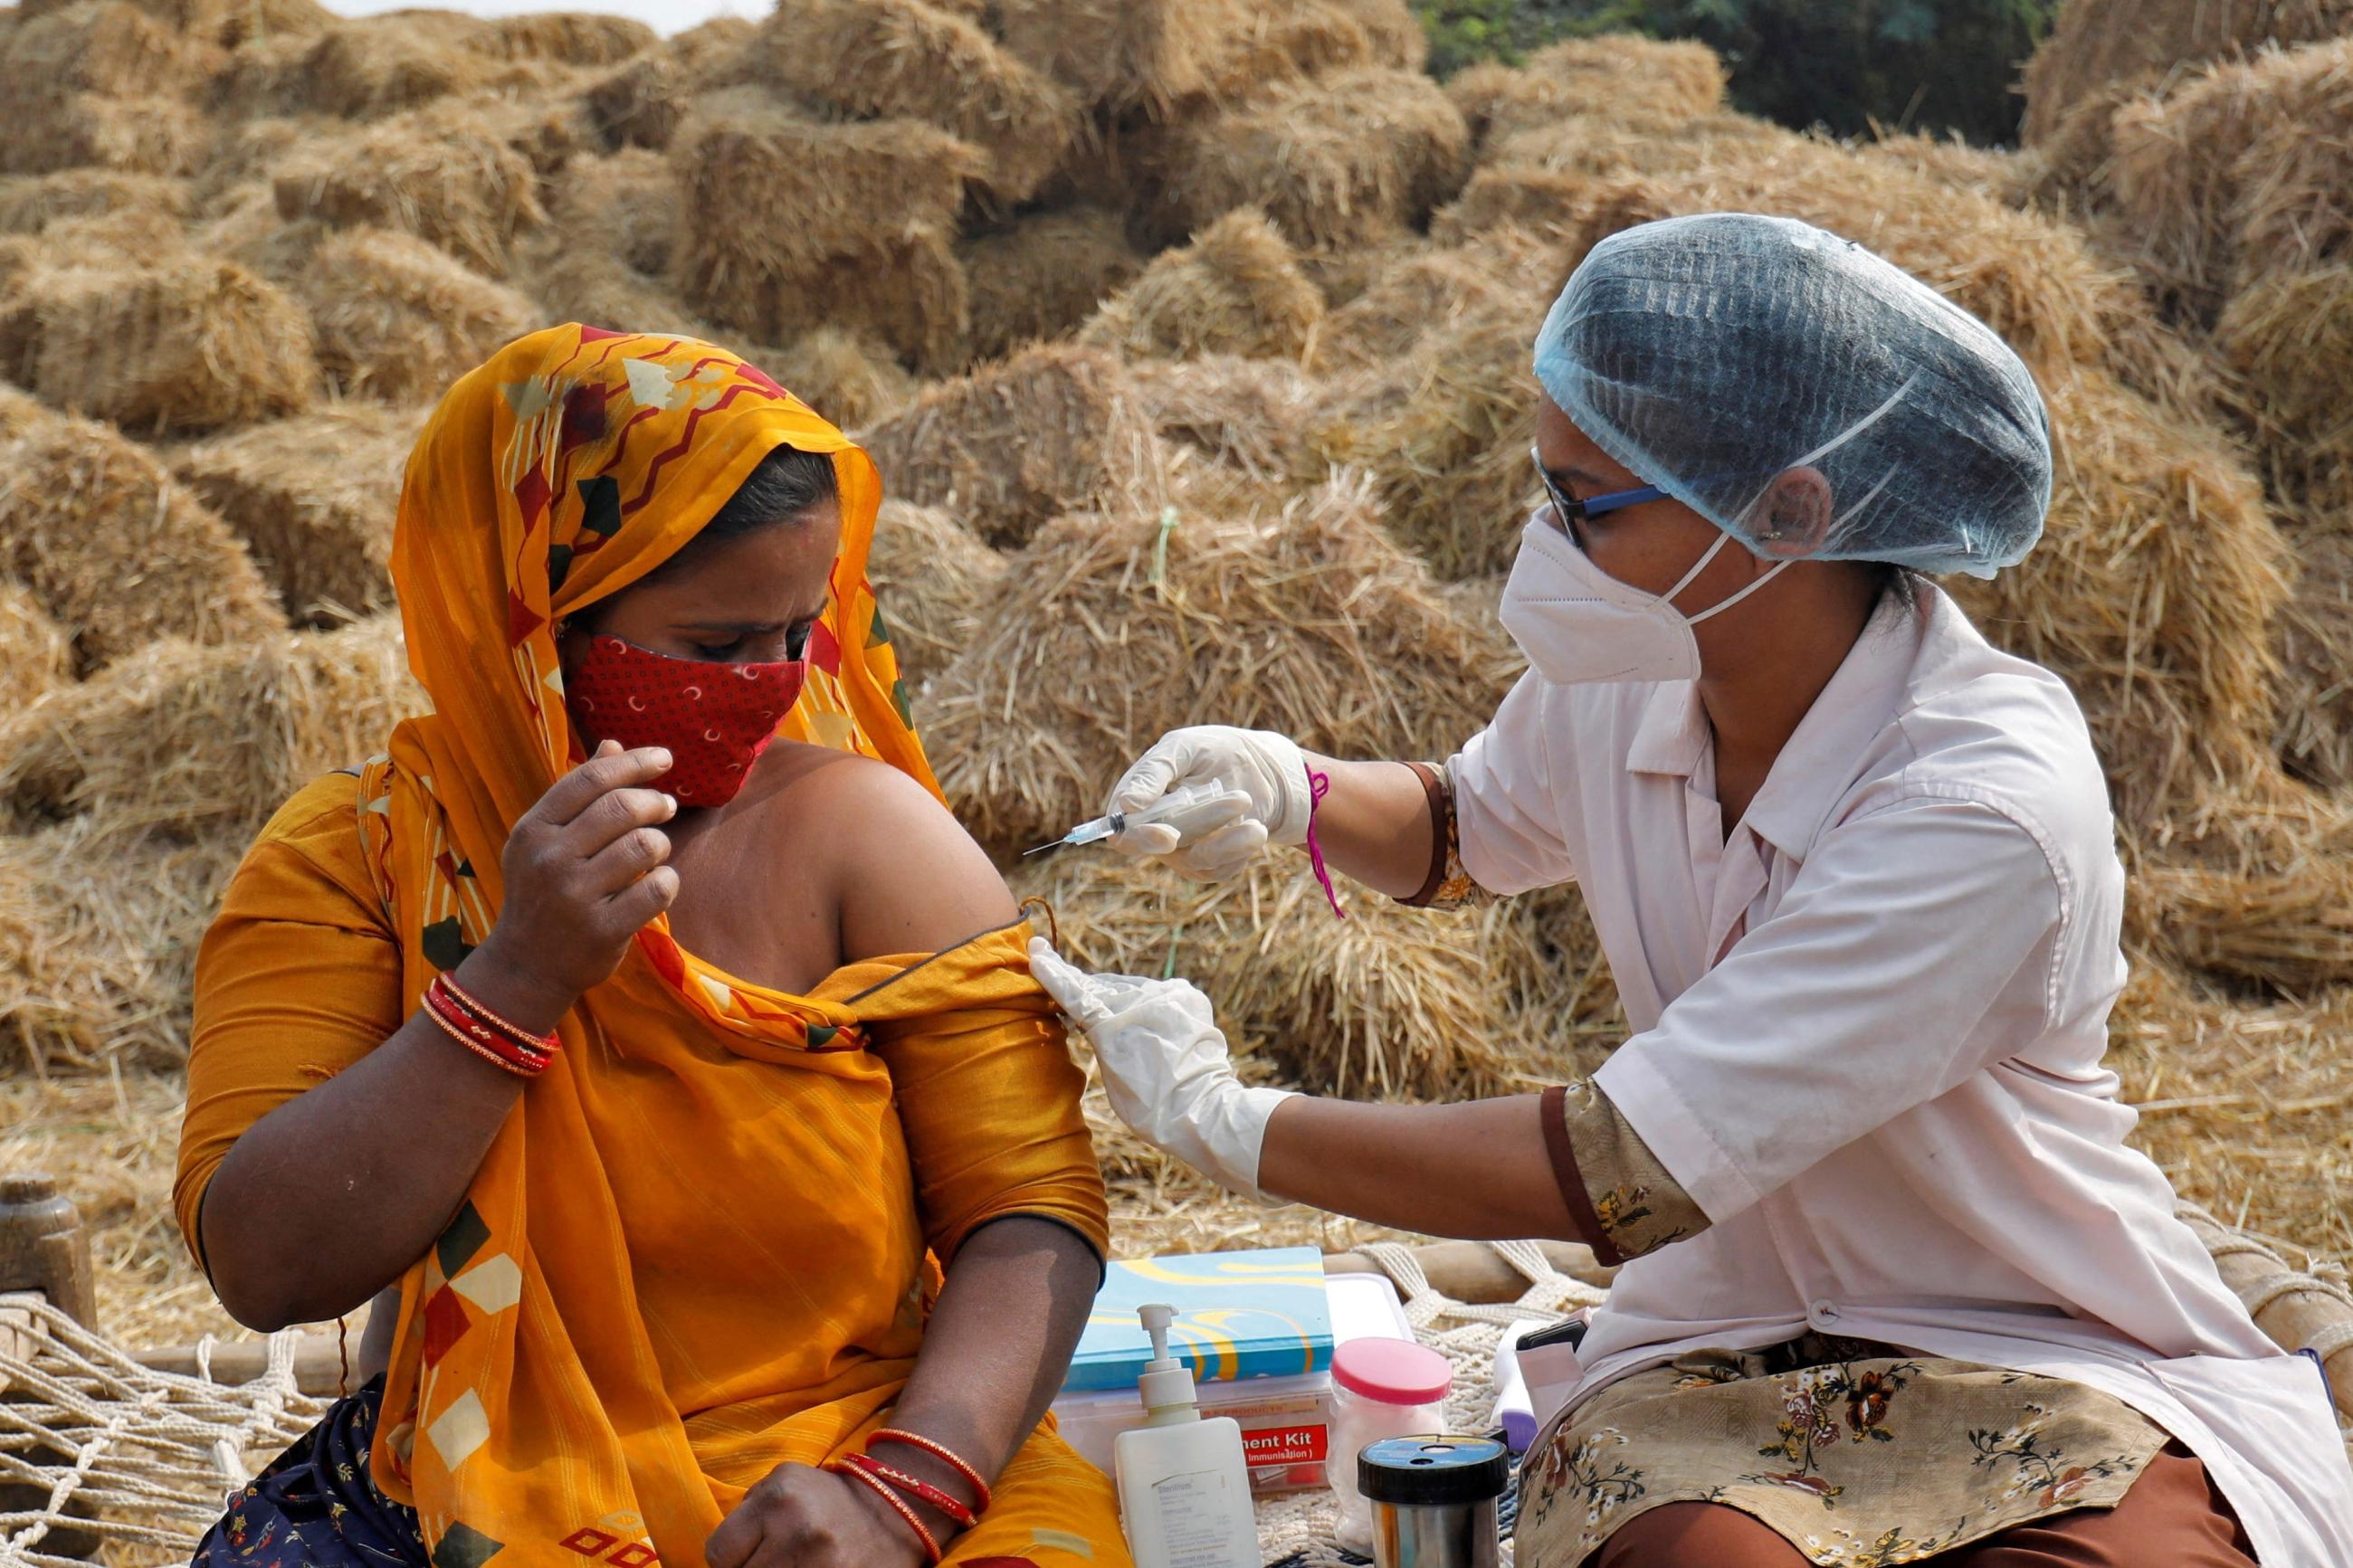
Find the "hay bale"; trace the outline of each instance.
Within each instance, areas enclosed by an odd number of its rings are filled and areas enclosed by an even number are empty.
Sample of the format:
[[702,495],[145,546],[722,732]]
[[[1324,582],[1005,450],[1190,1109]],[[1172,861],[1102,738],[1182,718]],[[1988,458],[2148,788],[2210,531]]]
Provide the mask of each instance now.
[[16,582],[0,582],[0,711],[17,713],[40,696],[73,679],[72,649],[63,631],[29,590]]
[[47,404],[83,412],[146,432],[202,432],[298,410],[315,396],[320,374],[309,321],[295,300],[234,262],[217,259],[166,258],[162,264],[135,268],[98,264],[40,271],[21,285],[35,323],[21,349],[22,379]]
[[1306,425],[1320,390],[1293,363],[1213,354],[1184,362],[1144,360],[1132,366],[1140,404],[1163,438],[1199,451],[1262,485],[1278,485],[1303,468]]
[[869,331],[921,367],[953,363],[965,335],[967,288],[950,242],[966,180],[979,176],[986,160],[978,150],[927,124],[906,120],[834,125],[801,118],[754,89],[707,95],[679,136],[671,153],[683,198],[694,210],[730,212],[731,221],[715,228],[680,234],[673,270],[691,305],[724,325],[761,341],[788,341],[807,329],[816,301],[830,324]]
[[501,138],[498,127],[475,107],[445,104],[401,117],[329,147],[277,177],[274,186],[279,214],[289,222],[316,216],[340,227],[370,226],[413,234],[487,277],[504,278],[516,236],[543,221],[531,163]]
[[2341,0],[2210,0],[2189,5],[2175,0],[2076,0],[2060,7],[2052,29],[2025,67],[2023,140],[2031,146],[2050,141],[2072,109],[2122,83],[2137,87],[2200,64],[2257,50],[2263,44],[2291,45],[2331,38],[2353,30],[2353,5]]
[[1591,176],[1505,163],[1479,168],[1457,199],[1433,216],[1430,231],[1432,240],[1443,246],[1461,246],[1497,229],[1510,227],[1558,241],[1568,254],[1580,255],[1618,219],[1598,197]]
[[1064,512],[1117,506],[1157,512],[1166,489],[1166,456],[1137,403],[1133,382],[1116,358],[1100,350],[1043,344],[960,379],[928,386],[913,405],[867,432],[864,443],[881,468],[888,490],[916,502],[946,508],[994,546],[1018,545],[1050,520]]
[[1253,9],[1226,38],[1208,68],[1205,93],[1215,100],[1246,95],[1273,83],[1355,68],[1389,64],[1366,26],[1336,0],[1293,0],[1292,4]]
[[203,157],[206,127],[195,108],[177,97],[121,98],[81,92],[42,102],[0,144],[0,174],[38,174],[88,166],[136,174],[176,175],[192,173]]
[[369,121],[408,111],[447,96],[479,91],[491,84],[498,64],[445,30],[444,25],[419,12],[343,23],[318,36],[299,50],[286,51],[280,40],[263,38],[245,47],[262,50],[247,68],[232,60],[231,76],[250,75],[253,79],[236,96],[274,114],[304,110]]
[[1373,43],[1373,63],[1401,70],[1420,72],[1427,65],[1430,40],[1419,20],[1403,0],[1332,0],[1334,4],[1364,28]]
[[2120,823],[2161,845],[2187,824],[2204,797],[2223,796],[2276,773],[2272,743],[2275,663],[2270,628],[2290,595],[2286,548],[2263,508],[2261,489],[2239,455],[2215,432],[2154,405],[2096,370],[2079,370],[2044,383],[2056,458],[2053,498],[2042,541],[2027,561],[1989,583],[1957,578],[1947,584],[1992,640],[2061,674],[2081,702],[2107,769]]
[[1275,87],[1250,100],[1174,128],[1158,199],[1147,210],[1146,220],[1170,238],[1182,238],[1240,206],[1257,205],[1298,245],[1335,248],[1371,243],[1426,220],[1431,210],[1454,195],[1468,176],[1468,132],[1460,113],[1435,82],[1412,73],[1370,68]]
[[28,397],[0,388],[0,513],[9,523],[0,533],[0,574],[26,586],[71,640],[76,671],[87,674],[167,636],[230,646],[248,643],[282,626],[281,612],[257,569],[226,524],[168,475],[154,458],[104,424],[51,411]]
[[334,768],[355,765],[378,750],[396,720],[428,706],[408,673],[399,616],[390,612],[329,632],[290,631],[280,626],[234,647],[167,643],[0,721],[0,797],[21,820],[91,817],[113,838],[163,829],[180,834],[226,833],[242,839],[303,784]]
[[388,551],[403,472],[421,424],[417,410],[342,405],[258,426],[187,448],[173,458],[173,472],[189,489],[229,523],[298,623],[332,625],[392,606]]
[[1114,972],[1183,974],[1213,995],[1244,1076],[1316,1092],[1390,1100],[1461,1100],[1530,1088],[1569,1071],[1579,1036],[1610,1032],[1615,994],[1596,973],[1598,947],[1575,893],[1567,889],[1484,908],[1440,914],[1411,910],[1342,881],[1349,919],[1335,920],[1300,856],[1270,856],[1228,884],[1200,885],[1102,853],[1058,855],[1018,876],[1017,891],[1047,901],[1060,948],[1078,963]]
[[758,355],[761,364],[799,399],[846,430],[859,430],[902,408],[915,395],[915,378],[900,366],[888,347],[863,333],[839,327],[820,327],[794,340],[791,347]]
[[2341,509],[2353,517],[2353,262],[2316,270],[2284,269],[2263,273],[2232,299],[2217,323],[2214,341],[2236,376],[2234,402],[2255,435],[2270,464],[2274,486],[2321,509]]
[[600,78],[582,97],[589,121],[608,148],[640,147],[665,150],[685,116],[691,89],[689,74],[672,51],[657,48],[646,51]]
[[322,237],[295,289],[315,325],[320,363],[341,394],[405,404],[436,398],[459,375],[480,363],[495,349],[528,330],[535,316],[530,302],[512,289],[474,273],[421,239],[388,231],[358,229]]
[[1134,109],[1163,115],[1178,101],[1203,92],[1229,37],[1247,24],[1250,8],[1242,0],[1002,0],[994,7],[999,38],[1012,55],[1074,91],[1084,105],[1118,113]]
[[1596,37],[1569,39],[1549,46],[1516,67],[1490,62],[1469,67],[1448,79],[1445,89],[1463,117],[1481,155],[1523,132],[1555,131],[1574,135],[1573,124],[1630,111],[1648,128],[1662,122],[1680,122],[1722,110],[1726,76],[1721,60],[1704,44],[1613,34]]
[[539,60],[576,67],[597,68],[615,65],[659,46],[660,35],[646,23],[628,16],[583,13],[543,13],[493,18],[473,47],[498,58],[512,60]]
[[997,199],[1010,205],[1029,199],[1054,169],[1078,132],[1077,105],[1068,91],[999,47],[974,22],[918,0],[800,0],[770,15],[754,50],[758,76],[808,101],[861,119],[917,119],[984,151],[988,163],[979,180]]
[[127,212],[148,214],[176,223],[185,221],[192,213],[192,186],[185,180],[102,169],[75,169],[47,175],[0,179],[0,233],[37,234],[59,220],[110,217]]
[[12,1038],[42,1064],[169,1066],[185,1057],[192,969],[198,941],[217,908],[220,889],[259,822],[306,781],[379,750],[393,723],[427,705],[407,674],[397,616],[386,616],[331,634],[266,633],[233,648],[171,644],[79,687],[67,688],[0,724],[0,799],[63,821],[33,835],[0,840],[0,882],[10,914],[0,916],[0,1038]]
[[882,504],[868,561],[867,574],[877,593],[902,674],[916,686],[945,669],[975,642],[1001,592],[1009,563],[948,511],[893,499]]
[[2297,566],[2295,595],[2276,625],[2277,653],[2283,670],[2275,744],[2284,764],[2295,775],[2335,795],[2353,785],[2353,680],[2347,678],[2353,666],[2353,514],[2333,526],[2319,521],[2293,533]]
[[1341,756],[1445,757],[1478,728],[1519,668],[1499,626],[1460,621],[1440,599],[1428,571],[1386,538],[1367,480],[1345,473],[1282,510],[1240,516],[1184,515],[1166,526],[1157,507],[1064,518],[1040,531],[1008,573],[987,636],[927,692],[926,736],[947,795],[979,841],[999,857],[1016,855],[1094,814],[1121,770],[1166,729],[1206,721],[1276,729],[1317,751]]
[[1303,353],[1324,312],[1324,296],[1301,268],[1290,244],[1262,212],[1242,207],[1215,221],[1187,246],[1156,258],[1134,282],[1103,307],[1081,335],[1081,342],[1110,348],[1130,358],[1188,358],[1206,353],[1296,358]]
[[124,0],[85,0],[80,4],[21,20],[0,42],[0,89],[20,114],[35,113],[71,94],[89,93],[116,97],[173,94],[189,87],[206,64],[202,52],[170,26]]
[[1145,268],[1145,258],[1127,242],[1122,216],[1098,207],[1038,213],[1016,220],[1010,226],[966,239],[957,249],[969,285],[967,357],[974,361],[999,358],[1026,343],[1064,336],[1087,320],[1105,300],[1134,279]]

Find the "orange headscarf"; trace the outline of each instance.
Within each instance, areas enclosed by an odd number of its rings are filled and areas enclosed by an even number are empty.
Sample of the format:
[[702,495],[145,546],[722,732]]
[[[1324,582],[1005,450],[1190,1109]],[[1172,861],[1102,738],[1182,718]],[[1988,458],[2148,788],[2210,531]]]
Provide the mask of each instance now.
[[[860,1049],[860,1017],[842,1003],[786,995],[729,977],[684,953],[657,920],[617,974],[586,996],[561,1026],[565,1049],[509,1116],[448,1232],[408,1273],[372,1468],[385,1493],[417,1504],[437,1563],[459,1568],[518,1544],[503,1562],[595,1557],[628,1568],[700,1545],[721,1514],[698,1464],[675,1394],[678,1324],[647,1323],[621,1220],[625,1188],[634,1226],[666,1222],[700,1179],[723,1186],[743,1169],[835,1175],[821,1201],[861,1243],[821,1260],[836,1299],[859,1305],[808,1334],[832,1364],[789,1366],[776,1321],[693,1327],[737,1337],[705,1359],[754,1372],[706,1379],[711,1404],[891,1382],[841,1344],[902,1369],[920,1331],[921,1303],[905,1301],[923,1257],[887,1074]],[[437,711],[402,725],[361,784],[363,842],[403,950],[403,1007],[487,933],[501,902],[500,855],[512,826],[575,761],[552,623],[642,578],[691,538],[776,446],[832,455],[844,528],[806,689],[780,732],[886,761],[938,792],[909,722],[893,656],[862,574],[881,492],[875,467],[843,434],[740,358],[697,341],[565,326],[522,339],[458,383],[438,406],[408,466],[391,560],[414,668]],[[724,1202],[703,1210],[709,1247],[737,1246]]]

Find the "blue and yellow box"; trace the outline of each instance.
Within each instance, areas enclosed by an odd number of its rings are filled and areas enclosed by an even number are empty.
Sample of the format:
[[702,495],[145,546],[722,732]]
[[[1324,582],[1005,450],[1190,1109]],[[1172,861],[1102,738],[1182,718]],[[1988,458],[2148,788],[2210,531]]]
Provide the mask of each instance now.
[[1171,1350],[1189,1363],[1198,1382],[1299,1376],[1326,1370],[1334,1345],[1332,1319],[1321,1254],[1311,1247],[1168,1257],[1112,1263],[1062,1386],[1069,1391],[1134,1387],[1152,1351],[1136,1312],[1145,1304],[1166,1301],[1177,1314],[1171,1330]]

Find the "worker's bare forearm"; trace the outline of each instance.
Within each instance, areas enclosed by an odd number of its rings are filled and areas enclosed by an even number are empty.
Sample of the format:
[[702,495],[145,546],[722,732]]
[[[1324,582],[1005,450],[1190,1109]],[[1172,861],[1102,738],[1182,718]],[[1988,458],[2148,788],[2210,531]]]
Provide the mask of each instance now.
[[1307,765],[1331,778],[1330,791],[1315,811],[1317,842],[1330,866],[1363,884],[1397,898],[1409,897],[1420,889],[1428,874],[1432,841],[1427,793],[1411,767],[1398,762],[1342,762],[1310,754]]
[[[345,1315],[397,1279],[447,1226],[526,1081],[457,1044],[421,1011],[361,1061],[270,1112],[237,1139],[206,1189],[200,1220],[205,1255],[215,1288],[231,1314],[250,1327],[266,1330]],[[489,1007],[534,1032],[551,1029],[564,1009],[499,964],[487,945],[460,969],[460,981]]]
[[1259,1183],[1269,1194],[1375,1223],[1430,1235],[1468,1239],[1573,1238],[1576,1233],[1548,1156],[1536,1096],[1524,1095],[1448,1105],[1378,1104],[1296,1095],[1283,1101],[1270,1120],[1261,1154]]
[[[1051,1221],[1018,1215],[987,1225],[967,1237],[946,1272],[944,1287],[925,1331],[922,1352],[891,1422],[940,1442],[993,1479],[1033,1432],[1058,1389],[1098,1289],[1102,1267],[1095,1252],[1073,1232]],[[961,1497],[970,1492],[951,1469],[907,1447],[894,1447],[880,1456]]]

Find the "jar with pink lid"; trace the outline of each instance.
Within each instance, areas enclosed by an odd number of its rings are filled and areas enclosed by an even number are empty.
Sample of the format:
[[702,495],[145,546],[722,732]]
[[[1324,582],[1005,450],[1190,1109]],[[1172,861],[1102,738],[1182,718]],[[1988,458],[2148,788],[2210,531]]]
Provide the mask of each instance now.
[[1343,1546],[1368,1554],[1371,1543],[1371,1510],[1357,1489],[1357,1458],[1366,1446],[1388,1438],[1441,1434],[1447,1429],[1443,1405],[1451,1385],[1451,1369],[1446,1359],[1432,1350],[1405,1340],[1366,1337],[1348,1340],[1335,1350],[1331,1365],[1332,1391],[1326,1479],[1339,1504],[1335,1536]]

